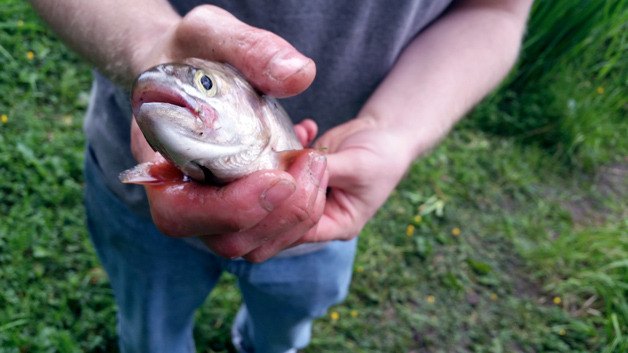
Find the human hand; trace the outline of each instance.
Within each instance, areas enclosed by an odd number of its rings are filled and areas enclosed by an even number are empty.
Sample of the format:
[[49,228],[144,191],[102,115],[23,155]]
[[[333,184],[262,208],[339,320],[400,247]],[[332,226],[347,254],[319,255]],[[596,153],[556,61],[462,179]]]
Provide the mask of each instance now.
[[327,150],[327,156],[329,175],[329,190],[323,215],[317,225],[316,232],[312,232],[298,241],[302,242],[319,242],[333,240],[348,240],[358,235],[366,223],[383,204],[402,178],[414,158],[397,134],[391,129],[379,126],[373,118],[359,117],[328,131],[315,143],[315,147]]
[[258,89],[268,95],[279,98],[295,95],[308,88],[314,78],[316,70],[314,62],[299,52],[282,38],[270,32],[245,24],[223,9],[210,5],[202,5],[195,8],[179,20],[167,26],[163,33],[151,33],[148,39],[139,40],[132,64],[135,76],[157,64],[172,62],[192,57],[228,63],[235,67]]
[[[325,156],[315,151],[307,151],[298,156],[287,171],[260,171],[222,187],[203,185],[193,182],[146,186],[154,222],[166,234],[173,236],[200,236],[209,247],[218,254],[230,258],[241,256],[250,261],[262,261],[295,243],[306,234],[311,233],[324,208],[327,179]],[[248,26],[223,10],[210,6],[200,6],[191,12],[169,30],[156,38],[148,50],[139,49],[135,66],[138,73],[156,64],[191,57],[227,62],[239,69],[255,87],[268,94],[281,97],[296,94],[308,87],[315,75],[315,64],[275,34]],[[131,130],[131,145],[133,154],[139,162],[154,161],[160,157],[150,148],[134,121]],[[306,145],[315,135],[316,127],[310,120],[295,127],[297,134]]]

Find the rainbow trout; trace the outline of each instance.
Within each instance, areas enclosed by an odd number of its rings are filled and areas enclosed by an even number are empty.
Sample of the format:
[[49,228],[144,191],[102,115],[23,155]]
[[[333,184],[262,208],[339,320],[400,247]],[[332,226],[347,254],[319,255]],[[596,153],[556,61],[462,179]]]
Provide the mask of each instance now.
[[[269,169],[285,169],[284,162],[292,153],[288,152],[303,149],[293,130],[293,126],[287,114],[275,99],[261,95],[250,85],[238,71],[229,65],[192,58],[180,63],[158,65],[140,74],[133,85],[131,98],[133,112],[140,129],[151,147],[191,179],[203,182],[226,183],[258,170]],[[137,166],[120,174],[121,182],[143,184],[160,183],[150,169],[155,166],[149,162]]]

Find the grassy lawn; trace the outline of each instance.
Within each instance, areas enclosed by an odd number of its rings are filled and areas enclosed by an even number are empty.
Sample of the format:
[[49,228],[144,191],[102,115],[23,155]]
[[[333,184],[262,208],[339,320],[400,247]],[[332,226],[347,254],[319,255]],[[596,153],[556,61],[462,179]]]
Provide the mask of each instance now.
[[[437,149],[415,163],[405,179],[361,235],[351,292],[347,300],[316,322],[311,352],[628,352],[628,150],[628,71],[627,42],[628,1],[562,0],[537,4],[520,64],[504,85],[474,110]],[[81,126],[90,88],[90,68],[56,40],[22,0],[6,0],[0,8],[0,248],[0,352],[116,352],[115,307],[106,275],[96,259],[86,231],[82,203],[82,154],[84,139]],[[198,352],[233,352],[229,342],[230,325],[240,301],[232,276],[225,276],[199,313],[195,334]]]

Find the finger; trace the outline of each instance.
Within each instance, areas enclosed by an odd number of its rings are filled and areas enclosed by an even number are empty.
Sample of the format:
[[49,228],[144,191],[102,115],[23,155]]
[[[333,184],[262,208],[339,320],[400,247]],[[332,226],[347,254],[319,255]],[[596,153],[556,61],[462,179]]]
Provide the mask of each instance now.
[[163,233],[173,236],[189,236],[205,234],[218,234],[242,231],[254,226],[285,201],[296,191],[295,179],[287,173],[278,171],[260,171],[221,187],[191,182],[184,182],[172,184],[150,186],[146,187],[154,222]]
[[[301,244],[300,240],[305,235],[294,232],[290,232],[276,240],[277,241],[265,243],[243,256],[244,259],[250,262],[257,263],[263,262],[275,256],[285,249]],[[317,225],[308,230],[305,234],[316,231]]]
[[302,146],[307,147],[310,145],[317,135],[318,129],[316,122],[310,119],[305,119],[294,126],[294,131],[302,145]]
[[286,41],[273,33],[245,24],[226,11],[217,7],[206,5],[197,7],[184,17],[176,33],[177,43],[182,53],[188,56],[192,54],[197,57],[227,62],[239,69],[258,89],[267,94],[277,97],[285,97],[297,94],[304,90],[312,83],[316,71],[314,62],[302,54]]
[[362,219],[361,215],[357,214],[354,207],[350,201],[342,191],[337,189],[332,189],[328,196],[323,213],[317,225],[315,232],[310,232],[300,239],[300,242],[322,242],[334,240],[348,240],[353,238],[358,235],[365,223]]
[[264,252],[257,255],[247,256],[252,261],[260,261],[267,258],[271,249],[277,249],[273,254],[280,250],[282,245],[293,243],[315,225],[321,215],[325,200],[323,191],[326,187],[328,178],[325,169],[326,164],[325,157],[313,151],[309,151],[301,157],[297,158],[288,171],[294,175],[298,187],[293,195],[254,227],[243,231],[215,236],[204,237],[204,241],[213,251],[222,256],[229,258],[244,256],[263,245],[267,245]]
[[283,235],[262,243],[260,246],[243,256],[247,260],[253,262],[262,262],[274,256],[283,250],[303,243],[302,239],[309,234],[316,234],[317,230],[318,222],[324,211],[326,200],[325,196],[328,177],[328,173],[325,173],[322,182],[319,186],[315,203],[311,208],[312,214],[316,215],[317,222],[312,226],[309,222],[302,223],[291,229],[288,229]]

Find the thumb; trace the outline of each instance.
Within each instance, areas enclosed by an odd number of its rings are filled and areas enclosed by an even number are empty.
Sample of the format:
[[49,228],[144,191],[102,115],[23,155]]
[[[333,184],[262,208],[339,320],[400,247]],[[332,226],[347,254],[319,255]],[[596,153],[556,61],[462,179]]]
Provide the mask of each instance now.
[[250,26],[240,21],[228,12],[215,6],[206,5],[197,7],[186,15],[177,29],[175,36],[182,57],[194,56],[228,63],[238,68],[256,88],[269,95],[276,97],[285,97],[295,95],[306,89],[313,81],[316,71],[313,60],[305,56],[282,38],[270,32]]
[[370,180],[369,176],[373,172],[369,172],[367,166],[370,161],[364,160],[363,155],[359,153],[353,153],[353,150],[341,150],[327,155],[328,163],[328,169],[330,177],[329,186],[342,189],[352,189],[365,187],[369,187],[369,185],[362,185],[364,180]]

